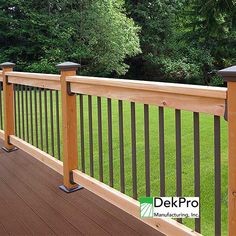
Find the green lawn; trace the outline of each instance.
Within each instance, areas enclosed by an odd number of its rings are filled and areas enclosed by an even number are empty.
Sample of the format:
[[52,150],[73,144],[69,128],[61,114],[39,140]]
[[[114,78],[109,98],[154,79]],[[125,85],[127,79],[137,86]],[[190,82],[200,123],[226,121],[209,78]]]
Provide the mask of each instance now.
[[[201,155],[201,195],[202,233],[205,235],[214,235],[214,155],[213,116],[201,114],[200,119]],[[182,111],[182,162],[183,196],[194,196],[193,135],[193,123],[192,112]],[[176,178],[175,155],[175,114],[173,109],[165,109],[165,150],[166,160],[165,164],[166,170],[166,196],[174,196],[176,191],[175,184]],[[159,190],[160,177],[159,169],[159,148],[158,125],[158,110],[155,106],[150,106],[150,145],[151,179],[151,196],[159,196]],[[144,146],[144,117],[142,104],[136,104],[137,148],[138,192],[140,198],[145,195],[145,169]],[[221,123],[221,130],[222,172],[222,234],[227,235],[227,124],[222,118]],[[132,196],[131,136],[130,121],[130,103],[124,101],[124,113],[125,173],[125,184],[126,194]],[[113,111],[113,144],[114,166],[114,181],[116,189],[120,189],[120,176],[119,137],[118,114],[118,105],[117,101],[113,101],[112,105]],[[104,182],[108,184],[109,180],[108,143],[107,107],[106,99],[102,99],[103,139]],[[98,152],[97,106],[97,99],[93,97],[93,127],[94,149],[94,163],[95,177],[98,178],[99,171]],[[84,96],[85,143],[86,173],[89,173],[89,144],[87,96]],[[54,107],[54,128],[55,144],[57,144],[56,133],[56,121],[55,94],[53,95]],[[194,220],[184,220],[185,224],[192,228],[194,227]],[[80,117],[78,112],[78,132],[79,138],[78,142],[80,143],[80,132],[79,125]],[[45,131],[45,112],[43,112],[43,130]],[[50,121],[49,104],[49,92],[48,95],[48,117]],[[79,169],[81,169],[80,154],[79,150]],[[55,157],[59,156],[55,145]],[[46,150],[45,141],[45,132],[44,133],[44,145],[43,149]],[[48,120],[49,131],[51,127],[50,123]],[[24,113],[24,119],[26,124],[26,116]],[[49,135],[49,142],[51,142],[51,135]],[[34,136],[36,135],[35,129],[33,130]],[[44,95],[41,102],[44,103]],[[60,124],[61,122],[61,110],[60,112]],[[39,113],[38,111],[38,125],[39,123]],[[52,152],[50,147],[49,153]],[[78,109],[79,107],[79,99],[78,101]]]

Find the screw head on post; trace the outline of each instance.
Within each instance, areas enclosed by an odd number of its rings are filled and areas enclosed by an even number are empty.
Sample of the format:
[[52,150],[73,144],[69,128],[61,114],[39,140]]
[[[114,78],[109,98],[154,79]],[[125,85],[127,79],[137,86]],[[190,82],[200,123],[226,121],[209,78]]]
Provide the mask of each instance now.
[[222,70],[218,71],[218,74],[222,76],[224,79],[224,81],[229,82],[236,82],[236,66],[231,66],[233,67],[229,67]]
[[7,62],[0,64],[0,66],[2,69],[5,68],[13,68],[15,65],[15,63]]
[[72,62],[63,62],[65,63],[61,63],[55,66],[60,70],[62,71],[66,71],[77,70],[80,66],[80,64]]

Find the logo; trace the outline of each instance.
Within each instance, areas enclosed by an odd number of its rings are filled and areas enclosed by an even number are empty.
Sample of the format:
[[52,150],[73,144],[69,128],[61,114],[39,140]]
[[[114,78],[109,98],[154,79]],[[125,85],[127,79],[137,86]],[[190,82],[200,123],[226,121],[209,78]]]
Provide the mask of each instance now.
[[153,198],[149,197],[145,197],[147,198],[140,198],[140,210],[141,218],[152,218],[153,216]]
[[140,212],[141,218],[199,218],[199,198],[197,197],[153,197],[155,198],[149,197],[145,197],[147,198],[140,198]]

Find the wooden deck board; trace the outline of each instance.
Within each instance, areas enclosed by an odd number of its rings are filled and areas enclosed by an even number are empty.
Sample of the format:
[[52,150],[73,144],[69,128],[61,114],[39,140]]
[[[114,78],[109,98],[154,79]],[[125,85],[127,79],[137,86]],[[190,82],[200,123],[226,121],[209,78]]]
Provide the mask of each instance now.
[[[77,210],[83,212],[86,216],[91,217],[92,215],[96,215],[96,218],[92,217],[97,224],[102,226],[108,233],[113,234],[122,234],[124,231],[130,235],[137,235],[138,229],[133,230],[128,226],[120,221],[118,217],[116,220],[116,224],[113,224],[114,218],[110,213],[106,211],[97,204],[94,208],[94,202],[87,198],[81,197],[81,193],[86,191],[80,191],[79,194],[65,194],[57,188],[54,187],[57,186],[62,182],[62,178],[58,173],[56,177],[54,172],[47,168],[42,168],[40,172],[35,175],[34,171],[35,165],[41,165],[41,163],[36,161],[31,158],[27,160],[26,158],[18,158],[17,162],[24,168],[26,172],[32,173],[31,177],[32,176],[39,181],[43,181],[46,180],[46,183],[49,188],[54,191],[66,201],[71,203]],[[52,175],[55,178],[48,177]]]
[[0,235],[3,236],[8,235],[8,234],[5,228],[1,222],[0,223]]
[[[14,211],[14,209],[11,210],[11,206],[8,204],[6,202],[3,198],[0,198],[0,218],[3,225],[7,232],[12,232],[10,233],[15,234],[18,232],[22,232],[23,235],[29,235],[30,233],[30,231],[28,227],[26,227],[26,226],[22,220],[17,217]],[[14,194],[13,191],[12,194]],[[14,224],[14,228],[13,226]]]
[[[45,219],[45,221],[53,230],[56,234],[65,234],[67,233],[73,235],[74,235],[80,232],[72,225],[62,216],[36,194],[32,191],[32,189],[27,187],[23,182],[18,179],[13,175],[2,167],[2,161],[0,157],[0,171],[1,175],[0,179],[6,183],[7,183],[9,188],[14,188],[15,194],[19,195],[25,203],[27,203],[29,207],[33,209],[41,218]],[[10,211],[14,212],[14,208],[10,208]]]
[[[6,234],[16,235],[77,235],[163,235],[143,223],[85,189],[68,195],[57,188],[62,182],[62,176],[38,161],[21,150],[7,154],[0,150],[0,235],[8,235]],[[0,141],[0,147],[4,144]]]
[[[49,205],[59,214],[67,221],[75,227],[76,227],[78,232],[84,233],[86,234],[90,233],[94,235],[96,234],[103,235],[107,235],[109,234],[84,214],[80,211],[74,207],[67,201],[64,200],[57,192],[53,191],[45,185],[43,179],[37,181],[34,177],[29,178],[30,173],[26,173],[26,172],[16,168],[18,167],[10,158],[4,162],[4,166],[8,162],[10,167],[15,169],[14,173],[11,173],[18,179],[22,181],[30,188],[32,192],[38,195],[38,197],[45,201]],[[60,190],[57,191],[60,192]]]
[[45,233],[48,235],[54,235],[53,231],[47,226],[43,220],[23,201],[22,200],[18,195],[7,186],[4,182],[0,181],[0,189],[5,191],[1,191],[0,197],[0,201],[5,201],[9,206],[10,204],[10,208],[14,209],[16,218],[21,219],[23,215],[25,224],[30,226],[30,228],[28,229],[35,228],[37,234],[41,234]]

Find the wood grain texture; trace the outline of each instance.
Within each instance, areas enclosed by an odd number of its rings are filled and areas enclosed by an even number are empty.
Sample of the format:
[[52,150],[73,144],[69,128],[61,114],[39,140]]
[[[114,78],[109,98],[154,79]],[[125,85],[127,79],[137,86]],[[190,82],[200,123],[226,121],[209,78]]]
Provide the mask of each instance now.
[[232,236],[236,235],[236,144],[236,91],[236,83],[234,82],[228,82],[228,99],[227,97],[228,105],[228,158],[228,236]]
[[77,93],[105,97],[113,99],[128,101],[165,107],[196,112],[201,112],[220,116],[224,116],[226,93],[227,89],[223,88],[210,87],[206,86],[199,86],[152,82],[139,81],[108,79],[101,78],[81,77],[76,76],[72,77],[68,76],[66,80],[71,83],[71,91]]
[[[89,235],[144,235],[140,232],[145,232],[145,235],[151,235],[164,236],[162,234],[148,226],[139,222],[131,216],[108,203],[97,204],[89,198],[97,199],[101,203],[100,198],[92,193],[85,189],[71,194],[66,194],[57,188],[61,184],[62,176],[42,163],[33,158],[28,154],[21,150],[7,154],[0,150],[0,186],[1,190],[0,199],[0,231],[1,235]],[[112,208],[114,212],[119,211],[119,216],[114,216],[103,208]],[[125,222],[119,219],[126,218]],[[4,144],[0,141],[0,146]],[[138,228],[135,227],[138,223]]]
[[9,83],[24,85],[35,87],[48,89],[57,90],[61,90],[61,86],[59,81],[47,80],[32,79],[16,77],[9,77]]
[[48,89],[61,90],[60,75],[48,74],[33,73],[17,72],[9,72],[5,74],[9,77],[8,78],[9,83],[25,85],[35,87],[46,88]]
[[[90,191],[103,199],[114,206],[115,206],[131,215],[133,217],[134,217],[143,224],[144,223],[150,226],[155,230],[162,232],[163,234],[174,235],[199,235],[188,228],[184,226],[173,220],[153,219],[148,219],[141,221],[140,216],[139,203],[135,200],[106,185],[87,175],[75,169],[73,172],[75,182],[80,184]],[[62,163],[49,155],[36,148],[22,140],[14,136],[10,136],[10,141],[15,145],[26,152],[33,157],[59,173],[63,174]]]
[[3,68],[3,93],[4,113],[4,119],[5,143],[5,148],[9,149],[10,150],[14,148],[14,146],[13,145],[9,143],[9,137],[10,135],[14,135],[14,123],[15,125],[14,118],[14,95],[13,84],[11,84],[7,83],[7,72],[10,72],[14,69],[11,67],[7,68],[6,66],[5,68]]
[[92,192],[110,203],[115,206],[116,206],[134,217],[140,221],[147,224],[153,228],[167,235],[172,236],[176,236],[189,235],[193,236],[200,235],[187,227],[181,224],[174,220],[170,219],[140,219],[140,207],[139,202],[116,190],[97,180],[83,173],[78,170],[74,170],[73,173],[74,181],[80,184],[85,187]]
[[0,71],[0,82],[4,81],[3,80],[3,76],[2,75],[3,73],[1,69]]
[[192,85],[172,83],[143,81],[131,80],[118,79],[106,78],[93,77],[83,76],[69,76],[65,79],[69,82],[85,84],[105,86],[113,86],[122,88],[126,88],[144,90],[160,92],[186,95],[201,96],[206,97],[221,98],[226,99],[226,93],[227,89],[225,88],[209,86]]
[[[61,174],[63,174],[63,163],[60,161],[51,156],[47,153],[39,149],[19,138],[13,135],[11,135],[10,138],[10,142],[17,147],[23,150],[30,155],[46,165],[47,166],[51,168],[55,171]],[[1,135],[1,131],[0,133]]]
[[[29,154],[26,158],[18,158],[16,161],[13,157],[11,160],[17,163],[19,167],[23,169],[26,174],[30,174],[36,181],[42,182],[52,191],[58,194],[62,198],[66,201],[70,202],[70,204],[74,206],[76,210],[82,213],[88,217],[90,217],[102,228],[106,231],[111,234],[122,235],[125,231],[129,235],[135,235],[134,229],[138,233],[140,229],[144,233],[148,233],[153,232],[151,228],[142,224],[137,230],[136,226],[138,225],[133,224],[133,218],[130,217],[128,218],[129,226],[127,226],[126,222],[119,221],[119,217],[116,217],[116,224],[113,224],[114,217],[108,211],[104,210],[101,206],[106,207],[109,203],[100,204],[96,204],[92,201],[90,201],[91,194],[86,190],[80,191],[79,194],[65,194],[61,191],[54,187],[62,181],[62,176],[58,174],[55,174],[55,172],[32,158]],[[40,168],[40,172],[35,173],[34,170],[36,168]],[[116,212],[118,209],[113,207]],[[124,212],[120,215],[125,216]],[[81,197],[81,193],[85,194]],[[96,215],[96,217],[92,217],[90,216]],[[88,231],[88,228],[83,231]],[[94,195],[97,200],[99,199]],[[77,218],[78,216],[76,212]],[[83,216],[80,217],[83,218]]]
[[5,74],[9,76],[10,79],[10,77],[23,78],[30,79],[47,80],[56,81],[60,81],[60,75],[55,74],[51,74],[35,73],[19,72],[8,72]]
[[0,130],[0,137],[3,141],[4,140],[5,132],[2,130]]
[[[209,86],[187,85],[170,83],[154,82],[116,79],[102,78],[70,75],[72,74],[65,74],[65,79],[67,82],[71,82],[71,88],[72,92],[103,97],[140,103],[191,111],[196,112],[201,112],[220,116],[224,116],[225,106],[225,102],[227,89]],[[17,72],[7,72],[8,78],[10,83],[26,85],[36,87],[61,90],[60,75]]]
[[64,70],[66,71],[61,71],[61,87],[62,109],[62,129],[63,151],[63,167],[64,185],[69,189],[76,186],[70,181],[70,175],[71,171],[78,168],[78,153],[77,130],[77,120],[76,99],[76,95],[70,95],[68,94],[66,78],[67,76],[76,75],[76,70],[72,71]]

